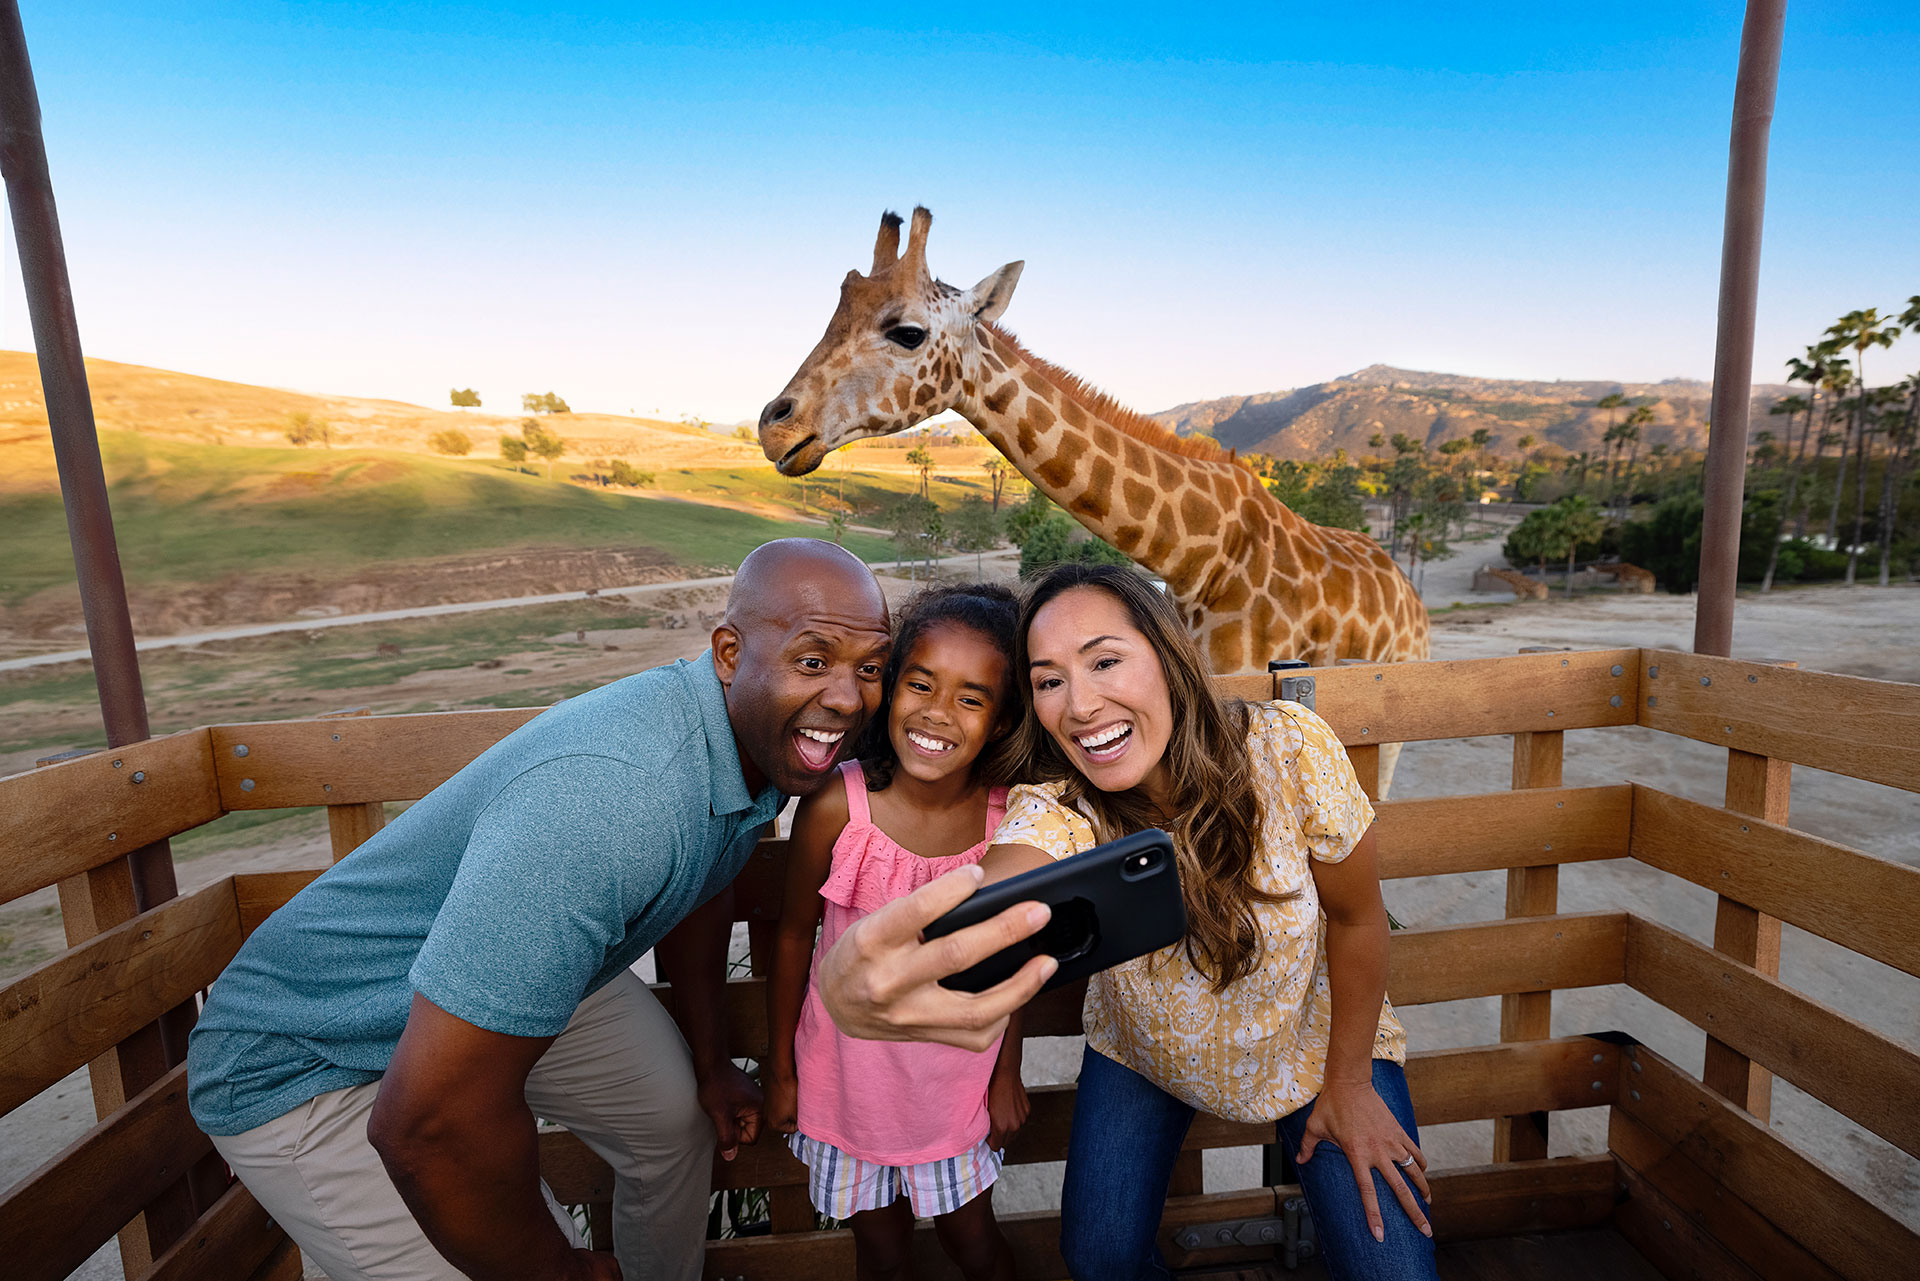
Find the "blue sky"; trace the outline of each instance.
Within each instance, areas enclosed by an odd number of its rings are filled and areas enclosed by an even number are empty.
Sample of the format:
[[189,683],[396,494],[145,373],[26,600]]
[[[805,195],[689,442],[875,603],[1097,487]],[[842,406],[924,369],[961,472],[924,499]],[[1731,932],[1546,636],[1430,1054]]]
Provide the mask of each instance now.
[[[640,5],[22,2],[88,353],[248,382],[445,404],[446,387],[475,385],[491,409],[551,387],[580,409],[747,418],[778,391],[824,327],[841,274],[868,261],[878,213],[923,201],[935,211],[931,265],[963,286],[1016,257],[1028,266],[1006,320],[1036,349],[1141,407],[1315,382],[1375,362],[1493,376],[1648,380],[1710,373],[1729,112],[1743,7],[1735,3],[1324,6],[890,6],[883,10],[705,5],[697,19]],[[1920,294],[1920,6],[1881,2],[1792,5],[1773,140],[1757,369],[1766,378],[1842,312]],[[0,306],[0,347],[30,344],[11,244]],[[1920,366],[1917,336],[1878,360],[1887,374]]]

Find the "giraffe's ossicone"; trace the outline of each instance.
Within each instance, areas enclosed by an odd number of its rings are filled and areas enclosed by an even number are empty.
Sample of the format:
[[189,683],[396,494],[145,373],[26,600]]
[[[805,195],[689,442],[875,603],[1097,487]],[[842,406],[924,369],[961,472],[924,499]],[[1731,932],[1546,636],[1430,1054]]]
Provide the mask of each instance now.
[[1254,473],[1210,441],[1183,439],[1030,353],[995,323],[1011,299],[1024,264],[1011,262],[964,291],[935,280],[925,264],[930,212],[916,207],[903,251],[897,214],[883,216],[870,273],[848,272],[824,336],[759,419],[759,439],[767,456],[786,476],[810,473],[834,449],[857,439],[899,432],[951,408],[967,419],[1030,481],[1091,531],[1167,581],[1218,674],[1260,670],[1272,659],[1302,659],[1321,667],[1346,659],[1398,661],[1428,657],[1429,616],[1407,576],[1373,539],[1362,533],[1313,525],[1281,504]]

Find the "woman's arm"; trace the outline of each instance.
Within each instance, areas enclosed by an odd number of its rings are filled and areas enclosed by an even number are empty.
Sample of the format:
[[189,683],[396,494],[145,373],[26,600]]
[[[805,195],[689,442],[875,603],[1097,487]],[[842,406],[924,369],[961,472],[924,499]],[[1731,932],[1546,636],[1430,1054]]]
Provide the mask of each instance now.
[[1404,1182],[1409,1177],[1426,1197],[1425,1159],[1372,1087],[1372,1052],[1386,989],[1388,920],[1380,892],[1376,840],[1370,828],[1347,858],[1338,862],[1310,861],[1327,925],[1327,962],[1332,1014],[1324,1084],[1306,1125],[1304,1141],[1296,1159],[1304,1163],[1322,1138],[1334,1140],[1351,1163],[1375,1240],[1383,1240],[1383,1226],[1370,1172],[1378,1169],[1414,1224],[1430,1237],[1430,1224]]
[[833,847],[849,818],[844,789],[833,785],[800,801],[788,843],[788,860],[781,912],[775,928],[767,994],[769,1049],[764,1082],[768,1128],[774,1133],[792,1134],[797,1127],[797,1071],[795,1061],[795,1032],[807,989],[811,958],[822,910],[820,891],[830,871]]
[[991,884],[1051,864],[1054,860],[1042,850],[1034,846],[1022,844],[1000,844],[990,847],[980,864],[986,874],[984,884]]

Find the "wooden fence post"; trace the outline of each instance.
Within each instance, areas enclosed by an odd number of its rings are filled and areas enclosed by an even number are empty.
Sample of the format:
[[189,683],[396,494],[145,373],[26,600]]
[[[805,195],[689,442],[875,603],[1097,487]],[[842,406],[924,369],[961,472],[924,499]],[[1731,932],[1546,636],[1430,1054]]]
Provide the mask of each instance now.
[[[1562,730],[1514,734],[1512,785],[1515,789],[1558,787],[1562,782],[1564,735]],[[1507,869],[1506,918],[1549,915],[1557,913],[1558,865]],[[1492,1159],[1497,1161],[1544,1159],[1548,1154],[1548,1113],[1541,1112],[1496,1118]],[[1500,1038],[1502,1042],[1539,1040],[1551,1036],[1552,992],[1514,993],[1501,998]],[[1529,646],[1522,653],[1547,651]]]
[[[332,858],[336,864],[382,829],[386,823],[384,801],[374,800],[369,802],[347,803],[327,806],[327,812]],[[369,708],[362,707],[323,714],[315,719],[355,718],[372,715]]]
[[[1729,748],[1724,808],[1784,826],[1789,820],[1792,762]],[[1713,946],[1718,950],[1770,977],[1778,977],[1782,929],[1780,920],[1721,895],[1717,901]],[[1706,1039],[1703,1082],[1763,1123],[1770,1120],[1772,1074],[1710,1035]],[[1771,665],[1793,667],[1796,662],[1782,661]]]

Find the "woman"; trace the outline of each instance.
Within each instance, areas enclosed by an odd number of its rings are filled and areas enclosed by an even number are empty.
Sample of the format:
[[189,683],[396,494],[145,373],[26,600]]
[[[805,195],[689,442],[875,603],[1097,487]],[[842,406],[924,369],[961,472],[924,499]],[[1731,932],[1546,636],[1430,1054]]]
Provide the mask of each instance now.
[[1386,1001],[1387,920],[1379,889],[1371,808],[1332,729],[1298,704],[1221,702],[1211,691],[1202,658],[1167,597],[1129,567],[1059,565],[1034,581],[1023,602],[1016,669],[1027,674],[1030,714],[1017,732],[1015,776],[1044,781],[1015,789],[983,866],[989,880],[1003,879],[1150,825],[1168,829],[1177,847],[1190,930],[1184,942],[1094,976],[1084,1013],[1087,1036],[1063,1192],[1061,1245],[1072,1275],[1085,1281],[1168,1276],[1155,1241],[1173,1164],[1196,1109],[1244,1122],[1276,1122],[1293,1149],[1330,1273],[1339,1278],[1433,1278],[1424,1165],[1403,1072],[1405,1036]]

